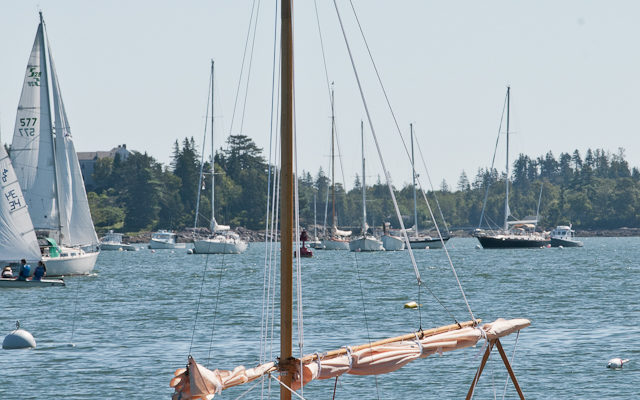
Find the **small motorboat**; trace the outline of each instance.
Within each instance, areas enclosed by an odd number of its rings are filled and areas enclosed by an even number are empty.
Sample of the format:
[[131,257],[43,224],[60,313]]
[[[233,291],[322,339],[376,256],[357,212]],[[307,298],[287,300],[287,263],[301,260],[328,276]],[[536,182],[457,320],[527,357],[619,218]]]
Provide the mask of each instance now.
[[26,280],[18,280],[14,278],[0,278],[0,288],[25,288],[38,287],[61,286],[66,286],[66,285],[63,279],[48,279],[44,278],[40,280],[34,280],[30,279]]
[[551,247],[583,247],[583,242],[576,239],[574,235],[575,231],[573,230],[571,225],[567,226],[560,225],[553,230],[550,235],[551,241],[550,243]]

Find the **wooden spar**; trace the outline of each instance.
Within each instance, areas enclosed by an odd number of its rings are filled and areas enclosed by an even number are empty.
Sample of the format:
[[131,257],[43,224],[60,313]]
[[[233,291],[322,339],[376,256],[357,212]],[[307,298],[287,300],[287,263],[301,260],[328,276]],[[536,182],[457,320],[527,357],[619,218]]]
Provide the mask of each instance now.
[[496,346],[506,367],[511,379],[518,394],[521,400],[526,400],[516,378],[515,374],[512,369],[507,356],[504,351],[504,350],[498,338],[496,341]]
[[[435,335],[468,327],[477,326],[481,321],[480,319],[475,321],[469,321],[458,324],[453,324],[435,328],[433,328],[399,336],[385,339],[370,343],[350,347],[351,351],[353,352],[368,348],[406,340],[414,340],[417,334],[421,338]],[[327,357],[334,357],[346,354],[348,349],[342,347],[341,349],[333,350],[320,355],[326,358]],[[312,354],[303,357],[301,361],[305,364],[315,360],[318,358],[318,354]]]
[[484,355],[480,365],[475,375],[466,397],[466,400],[471,400],[473,396],[474,390],[479,380],[484,368],[487,361],[494,345],[494,341],[488,342],[487,348]]
[[[280,334],[280,362],[286,365],[292,357],[292,293],[293,289],[292,278],[293,238],[293,117],[293,57],[292,0],[282,0],[281,5],[281,143],[281,243],[280,306],[281,319]],[[281,375],[281,381],[288,387],[292,386],[292,373],[284,370]],[[281,400],[291,400],[291,392],[285,388],[281,388],[280,393]]]

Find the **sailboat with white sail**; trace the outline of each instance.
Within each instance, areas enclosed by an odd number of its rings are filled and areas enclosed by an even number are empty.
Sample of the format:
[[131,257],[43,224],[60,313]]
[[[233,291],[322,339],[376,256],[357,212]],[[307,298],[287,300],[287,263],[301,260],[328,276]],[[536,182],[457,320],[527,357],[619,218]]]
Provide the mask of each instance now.
[[[510,119],[510,86],[508,86],[506,96],[506,160],[504,218],[504,222],[502,230],[496,231],[486,231],[479,228],[473,234],[478,240],[483,248],[536,248],[545,247],[550,244],[550,238],[541,233],[535,231],[538,221],[538,217],[521,220],[509,220],[511,213],[509,205],[509,141]],[[486,203],[487,196],[485,194],[485,203],[483,206],[483,213]]]
[[40,12],[40,22],[27,67],[17,113],[11,151],[11,160],[24,195],[35,230],[40,242],[41,251],[49,257],[47,264],[47,275],[57,275],[87,274],[92,271],[99,253],[99,241],[93,225],[83,179],[75,150],[50,47],[47,39],[43,17]]
[[[486,343],[484,354],[467,395],[467,400],[471,398],[486,363],[494,347],[498,350],[520,399],[525,398],[499,339],[529,326],[530,322],[525,319],[499,320],[481,326],[469,308],[473,320],[425,330],[421,328],[416,332],[355,346],[349,346],[326,352],[294,357],[292,352],[293,314],[293,272],[294,194],[293,129],[294,113],[292,0],[283,0],[281,4],[281,147],[281,209],[280,296],[280,354],[276,360],[262,363],[253,368],[237,367],[232,370],[208,369],[189,355],[186,367],[177,369],[169,384],[174,389],[173,400],[212,399],[224,390],[264,378],[273,378],[274,383],[280,385],[280,399],[290,400],[295,393],[299,398],[305,398],[295,392],[314,380],[333,379],[345,374],[360,375],[374,375],[390,373],[419,358],[472,346],[484,339]],[[363,101],[374,139],[375,135],[367,103]],[[410,247],[409,250],[417,279],[421,282]],[[397,216],[399,212],[395,196],[391,190]],[[240,398],[250,392],[250,387]],[[300,336],[300,346],[304,337]],[[302,298],[299,292],[298,302]],[[302,317],[299,309],[298,318]]]
[[[211,60],[211,72],[210,83],[211,91],[210,95],[211,115],[211,127],[210,131],[211,135],[211,216],[210,227],[211,235],[204,237],[195,236],[194,241],[194,247],[193,252],[199,254],[238,254],[242,253],[247,249],[247,245],[246,241],[242,240],[237,233],[231,231],[229,226],[221,225],[217,224],[215,217],[215,169],[214,158],[215,154],[214,145],[214,79],[215,65],[214,60]],[[202,159],[200,175],[198,186],[198,193],[194,225],[194,232],[197,232],[197,228],[200,204],[200,195],[202,187],[204,161]],[[206,128],[203,143],[203,148],[206,141]]]
[[362,219],[362,230],[360,235],[349,242],[349,247],[351,251],[381,251],[385,250],[381,241],[368,233],[369,226],[366,221],[367,218],[366,213],[366,179],[364,147],[364,132],[363,123],[361,120],[362,159],[362,212],[363,210]]
[[335,132],[334,91],[332,87],[331,92],[331,189],[332,211],[332,223],[329,234],[325,233],[325,237],[321,239],[321,243],[318,249],[331,250],[349,250],[349,238],[352,232],[338,229],[337,224],[336,210],[335,191]]
[[412,249],[441,249],[445,243],[449,240],[450,236],[444,236],[442,238],[433,238],[427,235],[420,235],[418,228],[417,199],[415,160],[414,153],[414,139],[413,124],[410,124],[411,152],[412,178],[414,209],[414,225],[411,230],[411,235],[409,238],[410,245]]

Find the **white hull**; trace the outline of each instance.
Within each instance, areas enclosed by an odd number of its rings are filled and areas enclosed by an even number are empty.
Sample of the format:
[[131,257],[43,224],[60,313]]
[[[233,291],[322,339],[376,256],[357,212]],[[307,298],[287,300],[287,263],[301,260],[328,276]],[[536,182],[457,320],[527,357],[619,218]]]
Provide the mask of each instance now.
[[100,245],[100,249],[102,250],[109,251],[136,251],[139,249],[133,245],[129,244],[106,243],[101,243]]
[[194,253],[201,254],[239,254],[244,252],[247,248],[247,242],[240,240],[228,240],[205,239],[201,240],[194,240]]
[[349,247],[350,251],[384,251],[383,245],[382,241],[378,240],[373,237],[368,236],[366,237],[361,237],[353,240],[349,243]]
[[383,234],[382,239],[383,246],[386,251],[400,251],[405,249],[405,245],[404,241],[400,238],[394,236],[384,235]]
[[64,280],[60,279],[43,279],[39,281],[29,280],[25,281],[8,278],[0,278],[0,288],[23,288],[40,287],[61,286],[65,286]]
[[332,240],[328,239],[330,240],[322,240],[321,243],[321,249],[328,250],[349,250],[349,242],[345,240]]
[[66,256],[50,258],[48,257],[43,258],[43,262],[45,262],[47,270],[47,276],[85,275],[90,273],[94,268],[99,252],[94,252],[92,253],[82,253],[72,256]]
[[170,242],[159,240],[151,239],[149,245],[149,249],[174,249],[184,247],[184,246],[185,245],[172,242]]

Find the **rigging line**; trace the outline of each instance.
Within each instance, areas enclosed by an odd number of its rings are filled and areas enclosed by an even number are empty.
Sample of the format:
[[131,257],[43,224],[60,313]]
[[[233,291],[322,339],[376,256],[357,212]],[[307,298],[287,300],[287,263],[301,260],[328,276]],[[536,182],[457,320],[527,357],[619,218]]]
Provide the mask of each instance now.
[[249,393],[255,389],[259,383],[263,383],[264,381],[264,376],[258,381],[257,381],[250,387],[245,391],[242,393],[237,397],[234,399],[236,400],[240,399],[244,397]]
[[[418,178],[418,183],[420,187],[421,192],[427,205],[430,215],[433,220],[435,227],[441,242],[451,269],[456,280],[462,296],[472,319],[472,320],[476,320],[470,306],[467,298],[460,281],[455,268],[452,261],[450,254],[442,236],[440,229],[436,220],[435,219],[431,206],[427,198],[424,190],[419,179]],[[415,141],[418,143],[418,147],[425,170],[427,169],[426,164],[424,158],[420,149],[419,142]],[[429,183],[432,185],[430,178],[427,171],[427,175],[429,178]],[[415,174],[415,169],[413,170],[414,174]],[[433,191],[433,185],[432,188]]]
[[[354,262],[356,270],[356,274],[360,290],[361,302],[363,310],[364,324],[365,322],[365,328],[367,335],[367,340],[369,344],[369,349],[372,350],[370,332],[365,303],[364,292],[362,284],[362,278],[360,274],[359,269],[358,257],[357,252],[353,252],[354,254]],[[378,384],[377,375],[374,375],[376,390],[377,398],[380,399],[380,396]]]
[[[211,95],[211,91],[213,82],[213,73],[210,78],[207,100],[207,104],[206,108],[204,129],[202,151],[201,159],[200,172],[198,183],[198,192],[196,206],[196,211],[194,219],[194,237],[196,233],[195,229],[197,225],[199,213],[200,199],[202,187],[203,174],[204,162],[204,157],[206,141],[207,132],[209,112],[209,108]],[[212,173],[216,172],[213,167],[214,163],[213,159],[214,155],[212,153]]]
[[[220,272],[218,280],[218,285],[215,302],[211,333],[209,346],[207,360],[207,367],[210,366],[213,341],[216,323],[218,306],[220,297],[221,284],[225,266],[225,253],[223,252],[222,256]],[[223,249],[226,249],[226,242]]]
[[[516,350],[518,343],[520,332],[518,329],[517,333],[510,363],[513,369],[513,367]],[[502,400],[504,400],[504,399],[506,395],[507,386],[510,379],[510,377],[508,373],[505,383],[504,387],[503,392]]]
[[78,298],[80,285],[79,282],[76,288],[76,292],[74,302],[74,309],[72,321],[72,329],[70,342],[71,346],[74,346],[73,341],[75,329],[75,324],[77,312],[77,310]]
[[251,29],[253,22],[254,11],[256,3],[256,0],[253,0],[252,5],[250,19],[246,37],[243,55],[240,72],[237,85],[235,98],[230,127],[229,132],[230,136],[232,134],[235,117],[242,79],[243,76],[247,51]]
[[[418,280],[418,285],[421,282],[418,270],[404,226],[390,182],[390,178],[384,164],[373,127],[362,89],[348,43],[340,15],[335,0],[334,3],[343,34],[349,53],[353,69],[356,77],[367,115],[376,144],[381,163],[385,172],[390,191],[396,208],[396,212],[404,233],[405,239]],[[384,96],[397,128],[400,137],[408,157],[409,154],[408,150],[394,112],[391,106],[390,101],[380,75],[369,46],[365,36],[352,0],[349,0],[352,9],[359,29],[377,77],[379,83],[383,91]],[[461,286],[447,250],[447,256],[464,298],[466,304],[473,320],[475,319]],[[429,209],[440,238],[443,244],[443,248],[446,250],[442,236],[437,225],[430,206],[423,191]],[[413,173],[415,176],[415,168]],[[428,288],[429,292],[433,292]]]
[[[275,216],[272,221],[272,256],[277,250],[275,245],[277,242],[277,221],[279,220],[280,202],[280,193],[281,177],[279,172],[276,176],[276,189],[274,192],[274,200]],[[272,289],[271,304],[271,331],[269,336],[270,340],[270,345],[269,349],[270,353],[269,359],[274,359],[273,350],[273,342],[275,337],[274,330],[276,314],[275,316],[276,302],[276,291]],[[272,268],[272,288],[275,288],[277,280],[277,272],[276,268]],[[279,135],[276,135],[276,152],[279,153],[280,146]],[[273,265],[274,261],[269,261]],[[276,122],[279,126],[279,121]]]
[[189,349],[189,356],[191,356],[196,328],[198,319],[200,306],[203,293],[204,283],[205,283],[207,266],[208,266],[209,254],[207,255],[203,269],[202,278],[199,296],[195,315],[194,322],[190,344]]
[[271,95],[270,120],[269,143],[268,171],[267,194],[265,226],[265,250],[263,286],[261,325],[260,358],[260,362],[263,363],[262,355],[264,351],[262,338],[265,331],[265,322],[264,318],[265,314],[267,280],[267,265],[269,257],[268,236],[270,211],[271,189],[271,177],[273,170],[272,162],[273,148],[273,128],[275,99],[275,89],[277,57],[277,34],[278,28],[277,19],[278,17],[277,0],[276,1],[274,27],[273,47],[272,70]]
[[[437,197],[435,193],[435,189],[430,176],[429,169],[428,169],[418,140],[415,140],[419,151],[420,156],[422,160],[423,166],[425,170],[431,190],[441,217],[441,219],[444,225],[446,232],[449,233],[449,230]],[[418,177],[418,181],[421,190],[423,190],[419,179]],[[431,216],[434,220],[434,224],[436,223],[433,215]]]
[[353,57],[340,14],[336,1],[337,0],[333,0],[333,2],[340,25],[347,50],[350,58],[353,71],[355,76],[362,101],[364,106],[368,121],[376,146],[380,162],[384,170],[386,182],[392,197],[396,214],[401,226],[414,271],[418,284],[422,282],[412,249],[411,249],[409,241],[393,189],[391,182],[391,178],[387,170],[385,165],[372,121],[368,106],[364,94],[360,80]]
[[248,93],[251,73],[252,67],[252,63],[254,52],[255,41],[257,29],[260,6],[261,1],[258,0],[256,11],[256,16],[254,22],[252,43],[250,52],[250,56],[247,74],[247,77],[245,89],[245,96],[244,96],[241,120],[240,125],[240,132],[243,132],[244,119],[245,115],[247,98],[248,98]]
[[489,176],[488,177],[485,192],[481,214],[479,223],[478,228],[480,228],[483,220],[486,207],[486,203],[488,198],[489,190],[491,183],[491,174],[494,168],[496,155],[499,142],[500,135],[506,107],[508,98],[506,93],[505,96],[502,113],[501,115],[498,132],[495,145],[490,169],[487,172]]
[[317,4],[317,0],[314,0],[315,13],[317,25],[320,42],[322,56],[325,76],[328,92],[329,98],[329,102],[331,98],[331,90],[326,59],[323,39],[320,22]]
[[283,382],[279,379],[271,375],[269,376],[279,384],[285,388],[292,394],[303,400],[305,400],[305,398]]

